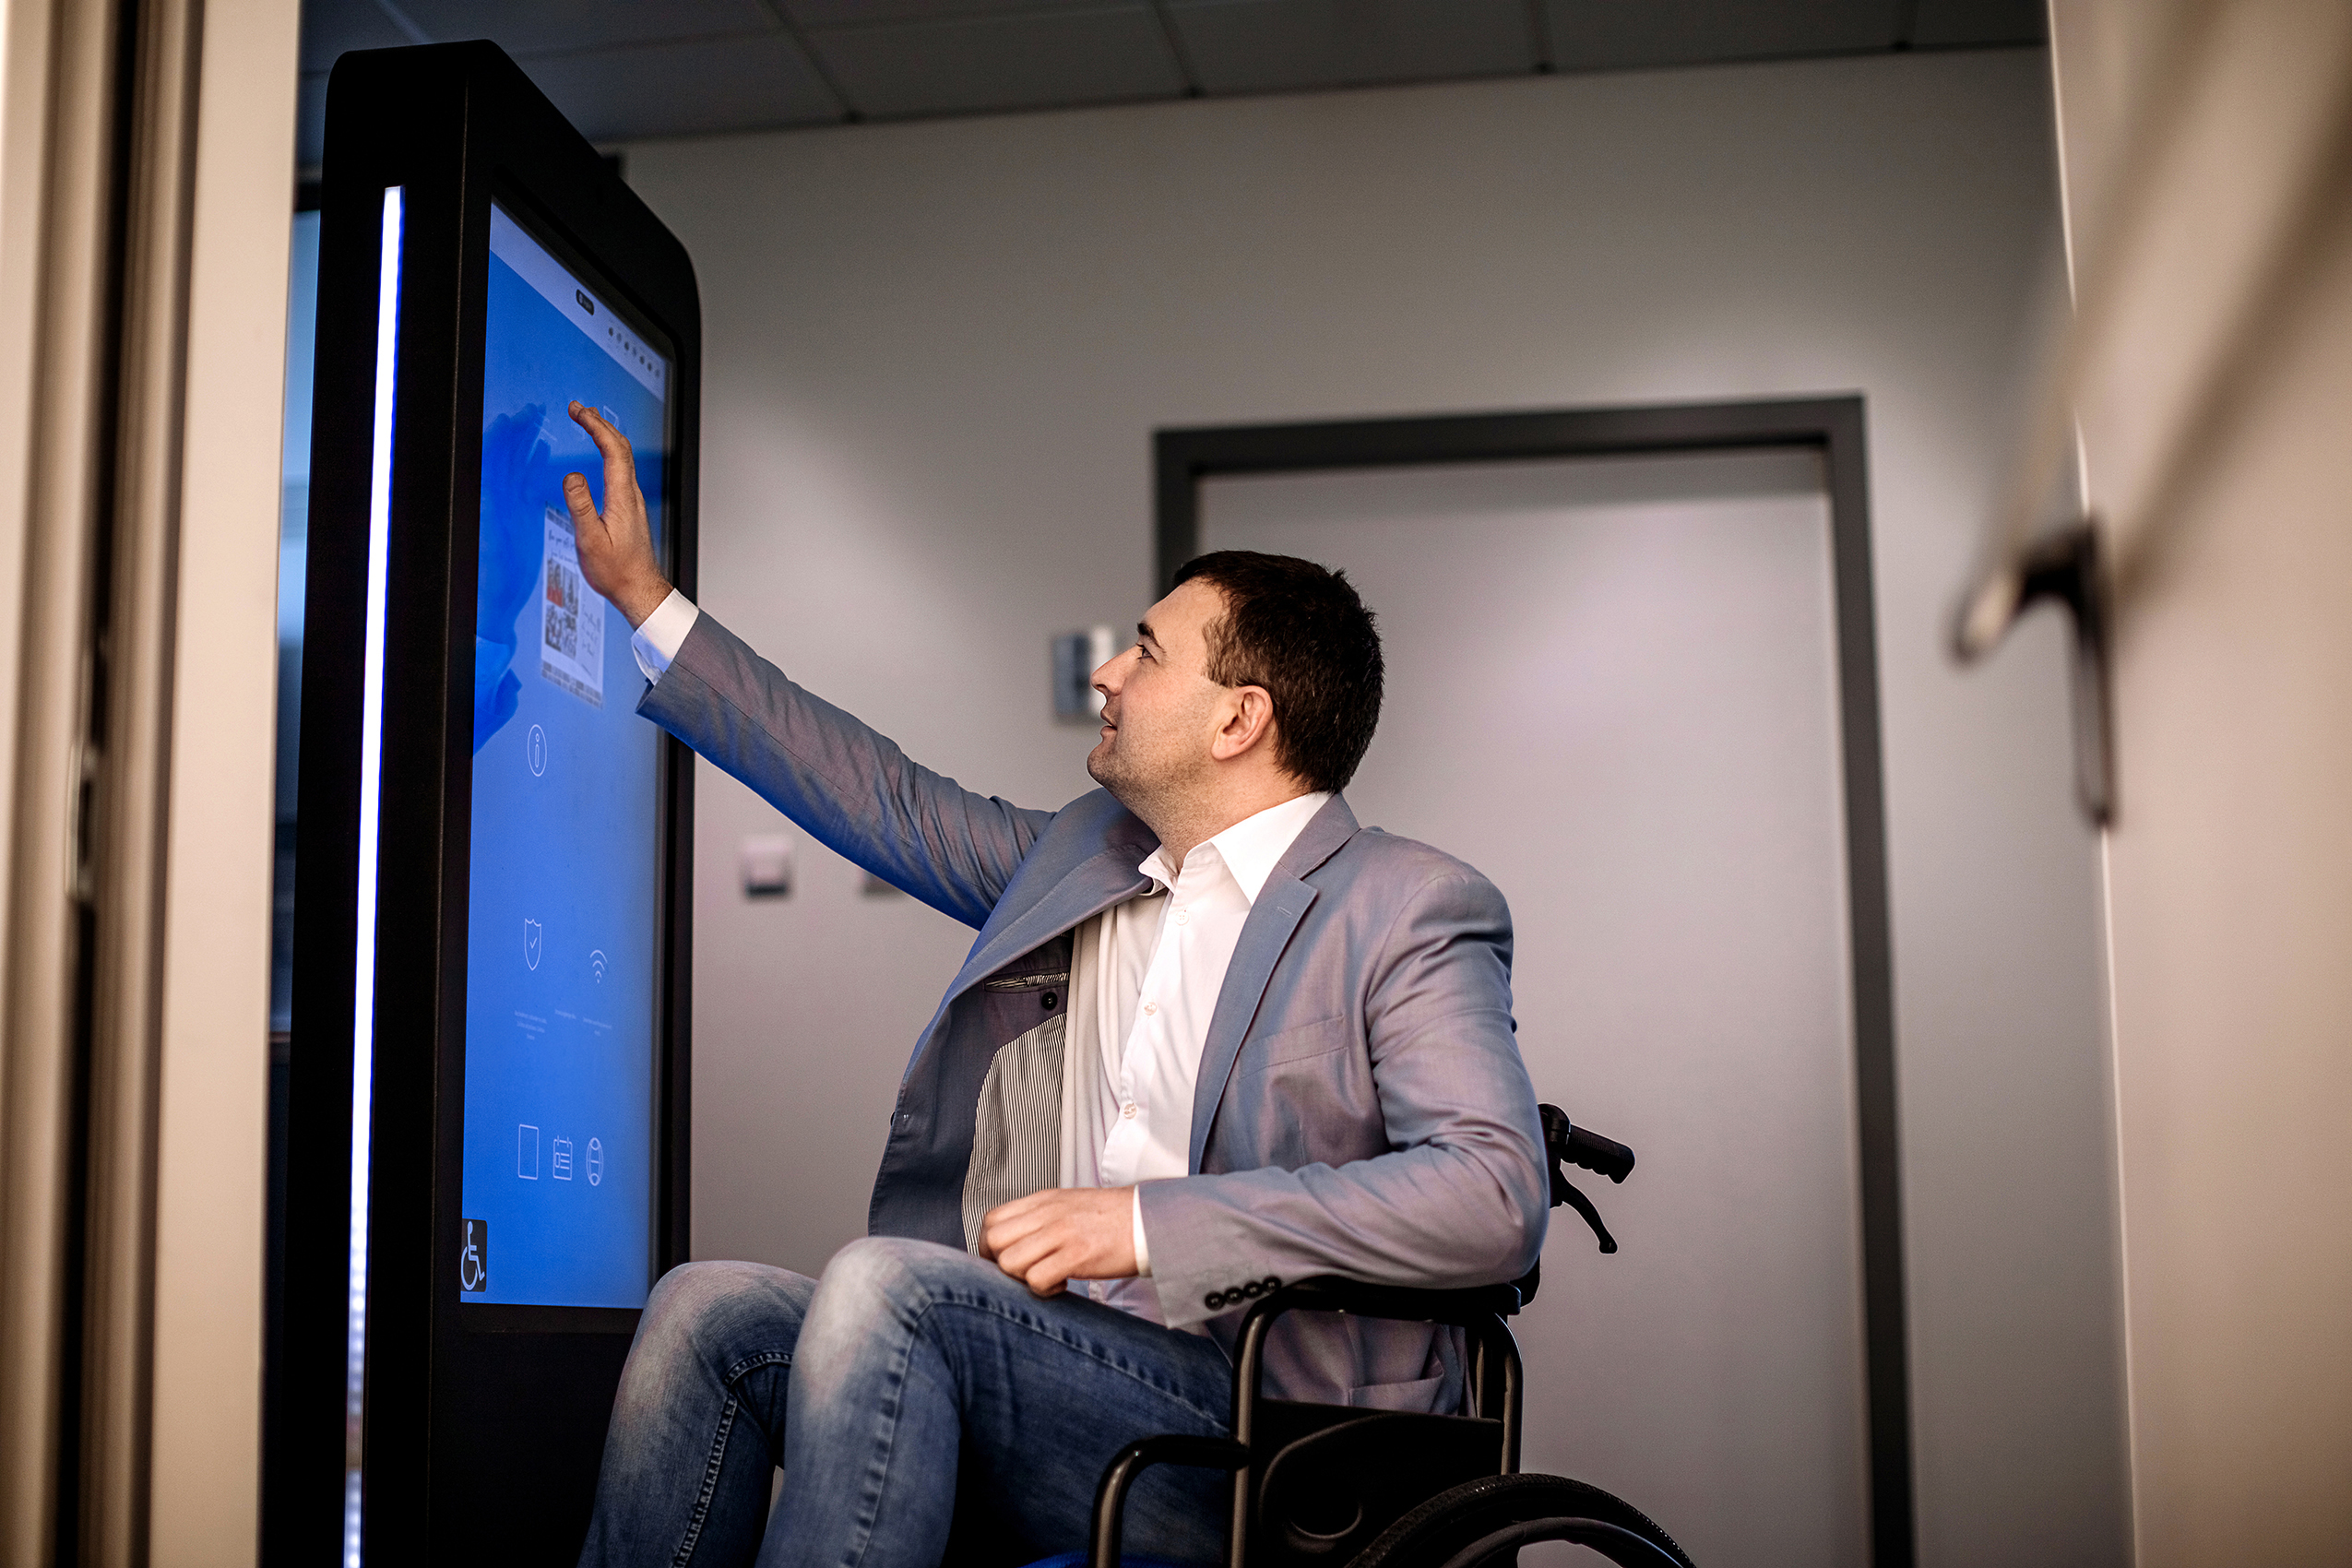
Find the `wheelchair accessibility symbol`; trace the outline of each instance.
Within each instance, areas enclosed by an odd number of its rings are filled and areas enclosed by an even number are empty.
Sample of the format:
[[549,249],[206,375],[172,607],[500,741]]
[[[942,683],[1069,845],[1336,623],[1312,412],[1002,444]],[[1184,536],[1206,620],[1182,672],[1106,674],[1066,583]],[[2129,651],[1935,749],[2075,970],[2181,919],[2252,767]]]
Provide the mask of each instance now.
[[461,1253],[459,1267],[461,1290],[469,1293],[484,1291],[487,1287],[487,1263],[488,1244],[486,1222],[469,1218],[462,1220],[465,1241]]

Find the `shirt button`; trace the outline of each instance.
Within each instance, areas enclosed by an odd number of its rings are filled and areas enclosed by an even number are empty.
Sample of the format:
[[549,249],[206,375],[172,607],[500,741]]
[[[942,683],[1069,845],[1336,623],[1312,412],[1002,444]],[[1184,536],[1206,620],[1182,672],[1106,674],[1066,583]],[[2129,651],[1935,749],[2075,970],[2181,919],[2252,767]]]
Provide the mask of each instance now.
[[1122,1106],[1122,1114],[1123,1118],[1132,1119],[1136,1116],[1138,1107],[1132,1101]]
[[1189,918],[1189,910],[1179,909],[1174,915],[1175,922],[1181,925],[1188,923]]
[[1155,1016],[1157,1011],[1156,1003],[1147,1001],[1143,1004],[1143,1010],[1146,1016]]

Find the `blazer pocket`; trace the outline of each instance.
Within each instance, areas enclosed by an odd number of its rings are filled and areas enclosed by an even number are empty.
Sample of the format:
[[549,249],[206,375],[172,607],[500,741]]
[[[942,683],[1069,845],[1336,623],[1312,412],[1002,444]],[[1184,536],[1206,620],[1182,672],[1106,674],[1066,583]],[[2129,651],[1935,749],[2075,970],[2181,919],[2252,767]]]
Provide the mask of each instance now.
[[1244,1076],[1344,1051],[1356,1043],[1356,1034],[1346,1016],[1336,1016],[1286,1029],[1246,1044],[1240,1059],[1240,1070]]

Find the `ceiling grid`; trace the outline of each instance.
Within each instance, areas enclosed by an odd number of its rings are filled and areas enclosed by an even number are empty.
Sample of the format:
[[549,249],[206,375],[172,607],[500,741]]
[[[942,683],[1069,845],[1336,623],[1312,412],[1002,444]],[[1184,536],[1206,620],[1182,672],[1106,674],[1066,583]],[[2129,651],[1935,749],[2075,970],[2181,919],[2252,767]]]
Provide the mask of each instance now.
[[320,159],[327,75],[344,51],[487,37],[505,48],[590,139],[607,144],[657,137],[1214,96],[1275,93],[1569,71],[1631,69],[1922,48],[1984,47],[2042,42],[2045,24],[2041,0],[303,0],[299,161],[314,169]]

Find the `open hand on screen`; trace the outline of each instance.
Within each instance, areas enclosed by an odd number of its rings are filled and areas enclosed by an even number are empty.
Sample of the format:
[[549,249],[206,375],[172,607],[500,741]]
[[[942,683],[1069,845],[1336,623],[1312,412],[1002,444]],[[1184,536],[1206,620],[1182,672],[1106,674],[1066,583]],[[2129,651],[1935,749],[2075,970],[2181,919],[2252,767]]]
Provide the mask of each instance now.
[[1068,1279],[1109,1279],[1131,1277],[1137,1274],[1133,1226],[1133,1188],[1045,1189],[991,1209],[982,1218],[979,1253],[1042,1298],[1060,1292]]
[[600,514],[595,506],[586,477],[576,472],[565,476],[562,487],[574,526],[580,569],[588,585],[620,610],[633,628],[642,624],[671,593],[671,587],[659,569],[629,441],[593,409],[575,400],[567,410],[594,441],[603,459],[605,505]]

